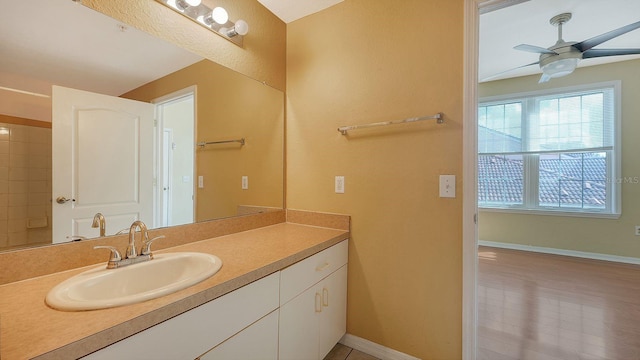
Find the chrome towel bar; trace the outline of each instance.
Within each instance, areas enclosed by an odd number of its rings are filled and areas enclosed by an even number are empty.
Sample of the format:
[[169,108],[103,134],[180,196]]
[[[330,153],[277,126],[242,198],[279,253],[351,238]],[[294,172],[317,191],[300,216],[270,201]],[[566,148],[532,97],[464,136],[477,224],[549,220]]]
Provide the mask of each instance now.
[[205,142],[200,142],[195,145],[202,147],[203,147],[206,145],[218,144],[231,143],[240,143],[241,145],[245,145],[245,138],[240,138],[242,139],[228,140],[219,141]]
[[429,116],[418,117],[403,119],[404,120],[381,122],[360,125],[344,126],[338,128],[342,135],[346,135],[349,130],[354,130],[358,129],[374,127],[406,123],[428,120],[436,119],[438,124],[444,123],[443,114],[438,112],[437,114]]

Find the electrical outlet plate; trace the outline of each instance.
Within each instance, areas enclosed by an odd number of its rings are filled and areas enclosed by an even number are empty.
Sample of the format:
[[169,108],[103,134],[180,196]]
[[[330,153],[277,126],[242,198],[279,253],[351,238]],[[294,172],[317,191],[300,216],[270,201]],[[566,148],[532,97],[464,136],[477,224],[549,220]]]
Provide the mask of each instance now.
[[640,226],[635,226],[635,234],[636,236],[640,236]]
[[241,182],[242,188],[243,190],[247,190],[249,186],[248,183],[248,176],[242,176],[242,180]]
[[456,184],[455,175],[440,175],[439,182],[439,193],[440,197],[447,198],[455,198],[456,196],[455,192]]
[[343,194],[345,191],[345,181],[344,176],[336,176],[335,179],[335,193]]

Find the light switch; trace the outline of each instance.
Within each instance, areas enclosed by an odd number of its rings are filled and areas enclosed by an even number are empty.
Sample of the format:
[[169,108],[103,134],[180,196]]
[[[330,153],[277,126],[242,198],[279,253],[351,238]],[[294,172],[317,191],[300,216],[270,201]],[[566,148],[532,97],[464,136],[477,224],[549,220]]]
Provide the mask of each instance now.
[[455,188],[456,186],[455,175],[440,175],[439,182],[439,189],[440,197],[455,198]]

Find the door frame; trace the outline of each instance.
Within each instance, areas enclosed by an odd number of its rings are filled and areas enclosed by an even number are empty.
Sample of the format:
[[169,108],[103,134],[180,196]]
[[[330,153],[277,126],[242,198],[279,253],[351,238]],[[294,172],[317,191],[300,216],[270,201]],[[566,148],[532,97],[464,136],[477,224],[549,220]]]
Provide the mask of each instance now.
[[477,254],[478,242],[477,215],[478,211],[477,200],[477,141],[478,73],[479,35],[479,22],[480,9],[490,6],[504,7],[519,3],[513,0],[465,0],[464,7],[463,103],[463,230],[462,256],[463,262],[462,334],[463,360],[476,360],[477,350],[477,285],[478,259]]
[[[157,224],[164,227],[169,226],[170,219],[172,218],[172,197],[173,185],[172,181],[173,161],[169,147],[170,146],[165,146],[159,149],[161,150],[159,161],[159,164],[162,164],[158,178],[161,179],[158,187],[161,203],[159,205],[161,222]],[[161,127],[163,144],[173,144],[173,129]]]

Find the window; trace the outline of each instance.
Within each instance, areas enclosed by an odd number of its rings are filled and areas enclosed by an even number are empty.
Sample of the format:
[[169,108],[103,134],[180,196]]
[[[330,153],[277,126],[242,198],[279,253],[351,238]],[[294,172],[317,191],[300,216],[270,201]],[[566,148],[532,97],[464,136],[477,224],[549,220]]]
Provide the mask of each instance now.
[[478,203],[481,208],[586,214],[619,215],[619,185],[610,179],[619,178],[619,152],[617,138],[616,100],[619,96],[619,82],[585,87],[550,91],[481,100],[478,110]]

